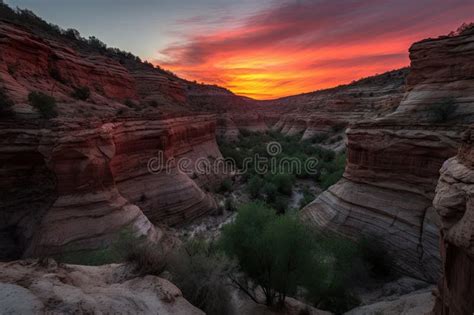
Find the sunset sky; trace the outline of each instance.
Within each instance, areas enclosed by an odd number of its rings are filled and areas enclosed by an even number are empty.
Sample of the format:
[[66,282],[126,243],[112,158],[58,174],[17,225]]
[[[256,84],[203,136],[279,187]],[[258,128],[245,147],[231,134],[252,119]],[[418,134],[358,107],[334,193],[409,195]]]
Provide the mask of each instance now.
[[267,99],[306,92],[350,82],[363,77],[409,65],[408,48],[414,41],[449,33],[463,23],[474,21],[474,1],[470,0],[337,0],[289,1],[171,0],[156,1],[92,0],[77,1],[71,0],[19,0],[5,2],[13,6],[31,9],[46,20],[66,28],[72,27],[78,29],[83,36],[95,35],[109,45],[126,50],[174,72],[184,78],[223,86],[238,94],[260,99]]

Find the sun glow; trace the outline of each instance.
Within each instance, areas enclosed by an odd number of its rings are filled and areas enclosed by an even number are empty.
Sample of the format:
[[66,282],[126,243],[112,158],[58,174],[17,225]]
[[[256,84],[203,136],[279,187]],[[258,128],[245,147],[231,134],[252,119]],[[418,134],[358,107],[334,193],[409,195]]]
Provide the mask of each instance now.
[[162,58],[154,61],[187,79],[223,86],[238,94],[258,99],[269,99],[302,93],[349,83],[354,80],[399,68],[409,65],[408,50],[412,43],[425,38],[444,34],[461,24],[463,16],[468,16],[467,7],[474,9],[474,4],[462,3],[455,5],[436,0],[437,5],[421,8],[422,4],[412,2],[388,8],[383,2],[365,3],[352,3],[346,6],[336,5],[328,0],[320,1],[298,1],[285,4],[259,12],[243,21],[239,26],[226,27],[221,25],[218,29],[201,34],[187,35],[185,40],[176,43],[161,51]]

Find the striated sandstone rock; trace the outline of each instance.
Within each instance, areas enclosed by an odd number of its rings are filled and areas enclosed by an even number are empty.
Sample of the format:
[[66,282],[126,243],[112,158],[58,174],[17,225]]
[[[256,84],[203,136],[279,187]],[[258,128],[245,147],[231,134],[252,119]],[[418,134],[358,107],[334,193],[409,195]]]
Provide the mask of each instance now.
[[446,161],[441,170],[441,176],[438,183],[433,204],[441,218],[441,254],[443,261],[443,276],[439,283],[439,291],[434,312],[435,314],[452,315],[472,314],[474,310],[474,302],[471,297],[474,289],[474,248],[473,244],[474,236],[474,206],[472,197],[474,193],[474,132],[471,128],[465,133],[462,146],[457,156]]
[[72,87],[87,86],[93,91],[107,98],[116,99],[136,98],[137,96],[134,86],[134,81],[126,69],[116,61],[96,54],[82,54],[59,41],[43,38],[33,34],[17,26],[2,22],[0,26],[0,80],[15,102],[27,102],[28,92],[37,91],[49,92],[62,101],[71,100]]
[[[303,215],[319,226],[356,238],[365,235],[376,236],[393,257],[396,270],[404,274],[434,283],[439,277],[440,261],[438,247],[438,217],[431,206],[438,177],[438,171],[446,159],[454,155],[460,144],[461,133],[472,120],[474,93],[471,87],[473,83],[468,57],[474,52],[473,35],[425,41],[413,45],[411,49],[411,67],[406,94],[395,112],[380,119],[355,124],[347,131],[348,143],[348,156],[344,179],[325,192],[303,210]],[[455,115],[447,122],[434,122],[430,107],[448,98],[458,105]],[[457,54],[459,48],[464,54]],[[457,69],[454,76],[451,69]]]
[[0,264],[0,307],[2,313],[13,314],[63,313],[118,314],[164,314],[198,315],[204,313],[184,299],[180,290],[167,280],[155,276],[135,277],[131,276],[124,265],[106,265],[98,267],[71,265],[58,265],[51,261],[45,264],[34,261],[16,261],[14,262]]
[[[180,224],[215,209],[216,204],[213,198],[199,187],[198,182],[202,185],[212,184],[219,178],[219,174],[198,177],[195,182],[182,170],[171,164],[171,168],[155,174],[148,170],[148,161],[162,152],[166,159],[187,158],[192,169],[198,157],[210,155],[221,157],[215,141],[215,121],[212,116],[196,116],[149,120],[123,120],[107,123],[69,121],[48,129],[40,129],[34,124],[22,126],[6,123],[0,129],[0,149],[2,197],[0,231],[4,238],[0,244],[6,258],[36,255],[54,254],[87,249],[97,249],[108,245],[125,229],[130,229],[136,237],[145,236],[155,242],[163,235],[153,227],[152,223]],[[13,179],[14,186],[7,179]]]

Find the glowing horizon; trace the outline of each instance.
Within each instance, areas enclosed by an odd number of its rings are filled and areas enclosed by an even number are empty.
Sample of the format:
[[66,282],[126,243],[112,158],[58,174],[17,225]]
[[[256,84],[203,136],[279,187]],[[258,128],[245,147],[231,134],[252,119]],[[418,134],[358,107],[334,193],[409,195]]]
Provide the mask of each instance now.
[[438,37],[456,29],[464,22],[474,22],[474,0],[258,0],[198,0],[142,0],[137,2],[108,0],[92,1],[36,0],[5,0],[9,5],[30,9],[49,22],[68,28],[77,28],[84,37],[95,36],[111,47],[117,47],[174,72],[185,79],[222,86],[238,94],[258,99],[269,99],[302,93],[335,86],[409,65],[408,50],[412,43],[430,37]]
[[365,77],[404,67],[409,65],[408,49],[412,43],[427,38],[447,34],[474,16],[474,4],[464,1],[447,2],[442,0],[428,1],[376,1],[372,0],[348,1],[343,5],[327,0],[317,1],[305,1],[277,2],[243,19],[229,20],[219,24],[213,29],[203,27],[208,22],[204,17],[183,21],[186,32],[181,34],[181,39],[161,50],[153,62],[186,79],[224,87],[239,95],[260,99],[271,99],[329,88]]

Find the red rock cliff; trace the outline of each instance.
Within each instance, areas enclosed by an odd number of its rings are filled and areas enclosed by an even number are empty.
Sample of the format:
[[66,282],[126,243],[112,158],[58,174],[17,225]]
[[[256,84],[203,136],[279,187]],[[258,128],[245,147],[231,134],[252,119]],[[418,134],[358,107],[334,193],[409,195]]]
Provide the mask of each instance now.
[[[368,122],[355,124],[347,132],[348,159],[344,178],[320,196],[303,210],[303,214],[318,225],[357,238],[363,235],[372,235],[382,240],[383,245],[394,259],[395,267],[399,272],[435,283],[439,276],[440,262],[438,244],[438,217],[432,206],[432,202],[440,168],[444,161],[456,152],[460,144],[460,134],[473,119],[474,107],[472,103],[474,92],[473,68],[470,62],[474,53],[473,43],[474,35],[429,40],[414,44],[410,50],[411,66],[406,93],[400,105],[393,114]],[[447,122],[434,121],[435,106],[448,100],[458,107]]]
[[474,130],[470,129],[465,133],[462,145],[457,156],[446,161],[440,171],[441,175],[436,190],[436,195],[433,203],[441,219],[441,250],[443,277],[440,281],[434,313],[442,315],[461,315],[474,313],[474,302],[471,297],[474,289],[474,209],[473,199],[474,189]]

